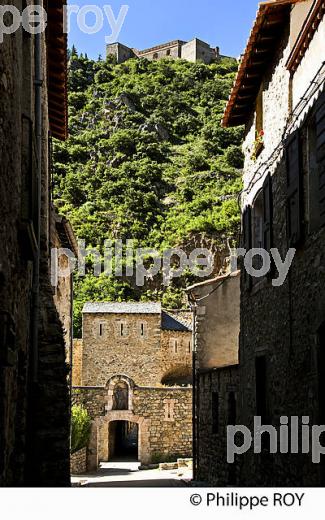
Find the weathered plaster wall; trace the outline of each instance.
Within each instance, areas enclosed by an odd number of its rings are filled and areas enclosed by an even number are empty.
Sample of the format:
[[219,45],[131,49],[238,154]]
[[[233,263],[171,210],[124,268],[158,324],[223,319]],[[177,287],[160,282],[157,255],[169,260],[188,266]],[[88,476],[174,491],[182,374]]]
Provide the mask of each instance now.
[[320,56],[324,55],[325,27],[325,20],[323,18],[311,42],[310,43],[305,55],[302,60],[297,70],[294,75],[292,84],[293,108],[297,105],[317,73],[321,64]]
[[[240,275],[235,276],[227,279],[221,284],[220,280],[210,284],[197,285],[192,291],[195,295],[197,299],[207,297],[198,303],[197,314],[196,334],[197,342],[197,361],[200,369],[205,369],[216,368],[229,365],[234,365],[238,363],[239,332],[240,322]],[[216,290],[217,285],[221,286]]]

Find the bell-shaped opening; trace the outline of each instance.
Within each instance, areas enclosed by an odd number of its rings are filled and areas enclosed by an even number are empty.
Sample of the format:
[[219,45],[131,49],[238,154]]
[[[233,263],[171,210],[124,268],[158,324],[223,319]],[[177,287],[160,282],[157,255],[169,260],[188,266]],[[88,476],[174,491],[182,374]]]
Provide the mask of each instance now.
[[192,371],[191,367],[187,366],[180,366],[172,369],[167,372],[163,377],[161,381],[162,385],[172,387],[176,386],[183,387],[187,387],[192,385]]

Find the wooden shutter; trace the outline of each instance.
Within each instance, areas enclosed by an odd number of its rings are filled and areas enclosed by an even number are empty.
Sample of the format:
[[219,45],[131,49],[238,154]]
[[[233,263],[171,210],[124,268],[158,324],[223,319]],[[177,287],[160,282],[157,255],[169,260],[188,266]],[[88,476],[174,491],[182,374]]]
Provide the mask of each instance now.
[[299,131],[296,131],[290,138],[287,143],[286,150],[287,189],[287,213],[288,237],[289,245],[293,247],[297,245],[300,242],[302,234],[302,216],[303,212],[302,195],[303,191],[302,184],[301,153]]
[[263,248],[269,252],[272,247],[273,243],[273,207],[272,186],[272,182],[271,177],[272,176],[268,175],[264,183],[263,188]]
[[316,114],[315,118],[316,122],[316,158],[318,175],[319,183],[319,212],[320,224],[321,226],[325,224],[325,93],[323,93],[316,106]]
[[[249,251],[252,247],[252,210],[251,206],[247,206],[244,210],[242,218],[243,236],[243,248]],[[252,279],[250,275],[246,271],[244,267],[244,284],[247,289],[250,289],[252,284]]]

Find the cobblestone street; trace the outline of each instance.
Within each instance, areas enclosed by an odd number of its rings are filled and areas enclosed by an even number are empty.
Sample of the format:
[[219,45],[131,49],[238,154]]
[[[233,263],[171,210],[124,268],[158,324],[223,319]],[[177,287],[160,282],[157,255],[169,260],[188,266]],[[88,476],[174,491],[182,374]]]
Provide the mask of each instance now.
[[185,487],[187,483],[191,480],[192,475],[190,470],[181,470],[162,471],[158,469],[146,470],[139,470],[139,462],[127,461],[122,461],[103,463],[101,464],[99,470],[95,473],[83,476],[73,476],[71,480],[74,487],[78,486],[87,487]]

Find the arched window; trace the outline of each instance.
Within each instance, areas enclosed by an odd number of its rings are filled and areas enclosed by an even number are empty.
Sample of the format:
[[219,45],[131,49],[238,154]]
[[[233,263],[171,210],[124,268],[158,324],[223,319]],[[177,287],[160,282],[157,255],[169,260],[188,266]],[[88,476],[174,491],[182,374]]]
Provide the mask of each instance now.
[[169,56],[171,55],[171,51],[169,48],[166,52],[166,55]]
[[156,60],[157,60],[159,56],[158,53],[154,53],[153,55],[153,59]]

